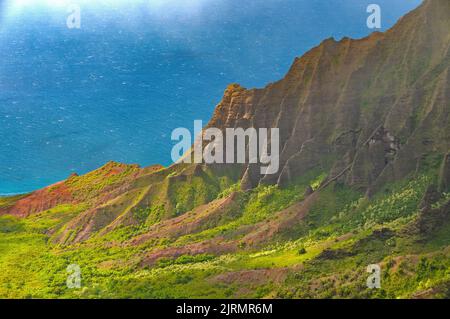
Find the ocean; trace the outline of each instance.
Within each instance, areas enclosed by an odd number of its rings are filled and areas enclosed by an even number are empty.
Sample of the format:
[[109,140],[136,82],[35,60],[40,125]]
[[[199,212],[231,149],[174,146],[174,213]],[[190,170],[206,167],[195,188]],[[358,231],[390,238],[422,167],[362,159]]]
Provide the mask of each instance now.
[[[194,0],[190,1],[164,0],[111,1],[5,0],[0,3],[0,195],[28,192],[67,178],[73,171],[82,174],[97,168],[111,160],[142,165],[171,164],[171,131],[178,127],[193,128],[193,120],[202,120],[207,123],[228,84],[237,82],[246,87],[262,87],[283,77],[295,58],[331,36],[337,39],[347,36],[361,38],[375,31],[367,27],[367,7],[374,0]],[[382,31],[392,26],[400,17],[420,4],[421,0],[376,0],[382,10]],[[81,23],[79,28],[67,28],[68,4],[79,4]]]

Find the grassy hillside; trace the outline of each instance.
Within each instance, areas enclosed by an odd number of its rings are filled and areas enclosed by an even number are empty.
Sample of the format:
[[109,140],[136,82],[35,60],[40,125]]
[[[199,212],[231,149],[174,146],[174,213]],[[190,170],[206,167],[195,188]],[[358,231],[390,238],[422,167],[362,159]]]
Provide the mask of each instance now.
[[[83,205],[63,205],[22,219],[4,215],[0,219],[0,297],[19,298],[111,298],[187,298],[269,297],[292,298],[366,297],[373,298],[450,297],[450,224],[448,220],[450,193],[442,193],[424,208],[424,198],[429,186],[437,183],[438,175],[425,172],[388,186],[370,200],[358,192],[339,184],[333,184],[308,196],[316,197],[307,215],[299,218],[297,223],[281,226],[277,222],[288,219],[287,215],[277,214],[306,200],[304,191],[308,185],[317,186],[323,175],[319,170],[283,190],[275,186],[262,186],[249,192],[242,192],[234,185],[217,196],[217,202],[233,197],[233,205],[227,206],[228,212],[217,218],[203,219],[199,227],[183,234],[164,232],[164,225],[159,227],[160,237],[135,241],[131,240],[151,231],[152,223],[121,227],[105,236],[94,236],[85,242],[69,245],[56,244],[51,240],[64,224],[84,209]],[[148,262],[149,252],[172,250],[207,241],[216,241],[220,244],[236,243],[236,248],[226,252],[211,250],[207,252],[187,253],[180,252]],[[371,290],[366,287],[366,267],[374,262],[382,268],[382,288]],[[82,289],[69,289],[66,285],[68,264],[79,264],[82,272]],[[258,241],[248,240],[249,234],[271,227],[276,229],[271,236]],[[436,220],[430,220],[433,231],[429,232],[420,227],[425,214],[436,215]],[[208,205],[203,211],[180,222],[185,225],[215,207]],[[435,212],[440,210],[445,213],[441,216]]]

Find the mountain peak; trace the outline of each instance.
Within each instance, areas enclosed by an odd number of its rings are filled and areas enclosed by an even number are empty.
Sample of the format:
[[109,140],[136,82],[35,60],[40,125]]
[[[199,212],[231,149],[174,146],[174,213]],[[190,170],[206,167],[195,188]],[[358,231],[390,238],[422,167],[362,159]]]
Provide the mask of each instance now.
[[[404,177],[419,166],[423,153],[434,152],[443,153],[450,147],[446,138],[432,138],[425,146],[418,141],[424,136],[433,135],[433,126],[448,128],[445,99],[430,100],[426,96],[445,96],[449,86],[445,71],[449,66],[448,56],[450,21],[450,0],[427,0],[419,7],[404,17],[391,29],[384,33],[376,32],[365,38],[354,40],[346,37],[339,41],[329,38],[302,56],[296,59],[285,78],[258,91],[249,92],[237,85],[232,85],[226,92],[209,125],[215,127],[279,127],[281,136],[281,171],[273,176],[257,176],[258,167],[250,166],[245,169],[243,185],[254,187],[260,183],[276,183],[283,185],[302,175],[316,166],[330,168],[329,178],[339,175],[339,180],[349,185],[372,192],[388,181]],[[330,157],[335,159],[330,166]]]

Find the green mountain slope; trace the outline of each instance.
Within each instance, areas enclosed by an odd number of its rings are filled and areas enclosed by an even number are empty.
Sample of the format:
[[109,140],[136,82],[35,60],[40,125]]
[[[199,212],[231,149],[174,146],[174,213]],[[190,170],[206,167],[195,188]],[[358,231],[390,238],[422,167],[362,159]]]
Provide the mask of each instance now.
[[[278,174],[261,176],[258,165],[200,165],[177,164],[167,168],[156,166],[145,168],[112,162],[84,176],[73,175],[67,180],[30,194],[0,200],[0,297],[89,298],[109,297],[128,298],[229,298],[233,297],[316,298],[450,298],[450,16],[450,2],[446,0],[428,0],[385,33],[375,33],[361,40],[343,39],[339,42],[329,39],[296,60],[285,78],[262,89],[247,90],[236,84],[228,87],[208,126],[224,130],[229,127],[279,127],[281,135],[281,168]],[[71,264],[80,265],[83,286],[79,289],[66,288],[67,268]],[[367,289],[367,269],[372,263],[381,266],[381,289]]]

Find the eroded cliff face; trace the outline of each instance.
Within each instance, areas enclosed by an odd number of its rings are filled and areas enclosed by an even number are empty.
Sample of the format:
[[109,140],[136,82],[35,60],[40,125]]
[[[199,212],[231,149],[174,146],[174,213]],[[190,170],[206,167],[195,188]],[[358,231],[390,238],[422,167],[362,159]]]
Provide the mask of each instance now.
[[280,128],[280,169],[278,174],[261,176],[258,165],[249,165],[244,168],[242,184],[244,188],[251,188],[263,183],[286,185],[312,168],[319,166],[330,171],[328,179],[337,178],[346,184],[372,193],[388,181],[402,178],[425,165],[432,155],[445,154],[450,147],[450,85],[449,81],[450,53],[450,0],[430,0],[400,20],[395,27],[385,33],[374,33],[367,38],[356,40],[345,38],[338,42],[333,39],[328,39],[295,61],[285,78],[262,89],[247,90],[236,83],[228,87],[208,126],[222,128],[244,127],[267,128],[276,127]]
[[[72,176],[67,180],[31,194],[0,201],[0,215],[9,214],[24,217],[64,205],[72,205],[78,213],[58,232],[52,235],[54,241],[67,244],[84,241],[94,234],[102,235],[124,226],[133,226],[167,220],[190,212],[208,220],[215,209],[208,207],[204,217],[201,207],[205,204],[213,205],[219,194],[240,180],[244,191],[260,184],[275,184],[286,186],[316,167],[329,174],[322,184],[322,188],[336,180],[371,195],[387,182],[401,179],[428,166],[441,166],[439,188],[446,190],[449,184],[450,114],[450,0],[426,0],[423,5],[406,16],[386,33],[374,33],[367,38],[356,40],[345,38],[339,41],[328,39],[295,61],[286,76],[281,80],[262,89],[246,89],[237,84],[230,84],[207,127],[225,128],[280,128],[280,170],[275,174],[262,176],[258,164],[207,165],[193,164],[176,164],[168,168],[157,166],[147,168],[113,163],[83,176]],[[280,213],[287,225],[292,224],[307,213],[307,205]],[[258,231],[254,238],[249,235],[248,243],[272,236],[255,226]],[[310,186],[306,203],[314,199]],[[276,223],[267,230],[283,228]],[[188,227],[197,228],[195,222]],[[167,231],[172,232],[170,222]]]

